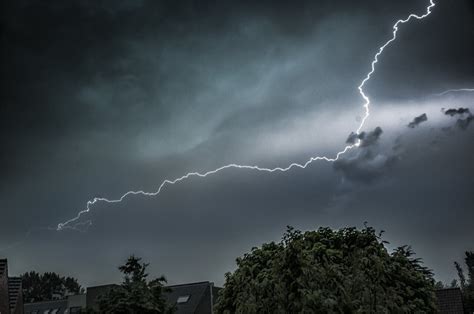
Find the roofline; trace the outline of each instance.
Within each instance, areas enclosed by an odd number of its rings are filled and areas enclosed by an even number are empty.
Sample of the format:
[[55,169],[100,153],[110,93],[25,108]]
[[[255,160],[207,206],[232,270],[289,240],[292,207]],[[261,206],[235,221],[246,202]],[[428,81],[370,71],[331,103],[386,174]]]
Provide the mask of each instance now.
[[[199,282],[187,283],[172,285],[170,285],[164,286],[170,288],[174,287],[187,286],[197,285],[204,284],[214,284],[213,282],[207,281],[201,281]],[[86,287],[86,290],[92,288],[97,288],[111,286],[120,286],[120,284],[102,284],[104,285],[99,285]]]
[[109,286],[120,286],[120,284],[102,284],[104,285],[99,285],[86,287],[86,290],[92,288],[97,288]]
[[173,285],[166,286],[164,287],[170,288],[183,286],[187,286],[203,284],[213,284],[213,282],[207,281],[202,281],[200,282],[188,283]]

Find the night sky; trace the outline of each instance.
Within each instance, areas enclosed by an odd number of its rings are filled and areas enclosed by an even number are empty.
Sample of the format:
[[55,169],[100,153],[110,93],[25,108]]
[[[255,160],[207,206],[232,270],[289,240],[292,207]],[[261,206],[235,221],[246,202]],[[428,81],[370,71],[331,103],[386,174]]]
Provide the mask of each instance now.
[[0,209],[0,257],[8,257],[11,275],[29,271],[53,271],[77,277],[84,286],[117,282],[121,277],[116,267],[132,253],[151,263],[150,270],[153,275],[165,274],[171,284],[207,280],[222,285],[225,272],[235,269],[235,258],[264,242],[279,240],[288,224],[305,231],[323,226],[338,227],[369,225],[383,231],[390,248],[408,243],[442,281],[449,282],[456,276],[453,261],[462,259],[464,251],[474,249],[474,93],[465,91],[435,95],[449,89],[474,88],[474,2],[470,0],[438,0],[429,17],[400,26],[397,40],[386,49],[364,90],[371,98],[371,113],[360,135],[361,145],[345,154],[336,162],[315,161],[306,168],[276,173],[229,169],[205,178],[193,178],[165,188],[157,197],[132,196],[117,204],[98,203],[78,221],[93,221],[88,230],[47,230],[75,216],[94,197],[118,198],[128,190],[155,191],[164,179],[173,179],[192,171],[208,171],[230,163],[275,167],[308,160],[312,156],[323,155],[332,157],[358,136],[350,136],[357,128],[364,113],[357,87],[366,75],[376,50],[390,38],[394,21],[411,13],[424,14],[429,1],[216,1],[123,1],[105,0],[69,1],[9,0],[1,4]]

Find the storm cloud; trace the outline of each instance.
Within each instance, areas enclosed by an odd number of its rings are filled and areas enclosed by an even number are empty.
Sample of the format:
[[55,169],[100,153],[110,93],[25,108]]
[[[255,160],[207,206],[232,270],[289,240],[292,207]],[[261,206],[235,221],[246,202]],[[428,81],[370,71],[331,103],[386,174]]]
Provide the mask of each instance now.
[[[361,132],[356,138],[361,140],[360,145],[356,148],[356,152],[352,155],[344,156],[334,162],[333,167],[336,171],[342,173],[343,176],[349,180],[368,184],[373,182],[384,174],[397,160],[397,156],[394,154],[387,155],[378,145],[379,140],[383,132],[380,127],[376,127],[373,131],[367,132]],[[353,136],[349,136],[348,143],[351,143]]]
[[414,128],[419,125],[419,124],[428,120],[428,118],[426,114],[424,112],[423,114],[414,118],[407,126],[410,128]]
[[450,108],[452,109],[443,110],[444,114],[452,117],[457,116],[464,116],[464,118],[458,118],[456,121],[456,126],[461,130],[466,130],[474,119],[474,117],[469,108]]
[[452,117],[456,115],[470,114],[470,112],[469,108],[456,108],[458,109],[453,108],[451,109],[444,110],[444,114],[448,115]]
[[459,119],[456,121],[456,125],[462,130],[466,130],[470,124],[474,119],[474,117],[473,115],[469,115],[469,116],[463,119]]
[[363,131],[358,134],[353,132],[349,135],[346,141],[346,143],[351,144],[353,144],[357,142],[357,140],[360,140],[360,147],[364,147],[372,145],[376,143],[383,132],[381,128],[380,127],[376,127],[373,131],[369,132],[367,132]]

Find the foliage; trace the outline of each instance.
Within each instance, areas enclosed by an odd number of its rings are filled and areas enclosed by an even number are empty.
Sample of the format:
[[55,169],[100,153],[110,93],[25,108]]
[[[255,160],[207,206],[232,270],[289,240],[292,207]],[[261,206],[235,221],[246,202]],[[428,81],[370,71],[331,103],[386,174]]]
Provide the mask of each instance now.
[[215,309],[217,313],[343,313],[354,312],[371,313],[436,312],[433,275],[431,271],[424,267],[419,259],[413,258],[413,253],[408,246],[399,247],[391,255],[384,246],[387,242],[381,240],[381,234],[377,234],[373,228],[367,227],[361,230],[354,228],[346,228],[334,231],[329,228],[321,228],[316,231],[301,232],[289,227],[281,242],[264,244],[259,248],[252,248],[251,252],[237,259],[237,270],[233,273],[227,273],[224,287],[219,295]]
[[463,297],[463,301],[465,309],[465,312],[470,313],[474,312],[474,251],[465,251],[465,262],[467,269],[467,279],[464,273],[464,271],[459,263],[455,261],[455,266],[458,273],[459,281]]
[[441,281],[437,281],[435,284],[435,289],[444,289],[455,288],[459,288],[459,285],[457,280],[455,279],[453,279],[450,284],[446,284]]
[[70,277],[64,277],[52,272],[47,272],[43,274],[40,274],[34,271],[27,272],[21,275],[22,281],[24,303],[45,301],[57,299],[62,299],[69,295],[79,294],[84,292],[84,290],[78,283],[77,279]]
[[169,305],[164,297],[166,279],[162,276],[151,281],[147,281],[147,276],[146,269],[149,264],[144,263],[140,263],[141,259],[131,255],[125,264],[118,268],[124,275],[124,282],[119,286],[112,289],[99,299],[100,313],[172,313],[175,309]]

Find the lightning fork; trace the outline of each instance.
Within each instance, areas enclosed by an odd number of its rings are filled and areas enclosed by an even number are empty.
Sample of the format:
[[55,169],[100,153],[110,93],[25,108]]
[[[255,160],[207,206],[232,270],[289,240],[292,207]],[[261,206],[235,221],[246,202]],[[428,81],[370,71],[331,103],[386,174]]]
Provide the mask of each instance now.
[[[135,191],[129,191],[124,194],[118,199],[109,199],[100,197],[96,197],[88,201],[85,209],[78,212],[76,216],[64,222],[58,224],[55,230],[58,231],[66,229],[75,229],[79,224],[83,225],[84,223],[78,221],[83,214],[90,212],[92,206],[98,202],[115,203],[121,202],[127,197],[131,195],[156,196],[161,193],[162,189],[167,185],[173,185],[194,176],[201,177],[205,177],[230,168],[255,170],[265,172],[286,172],[293,168],[299,168],[304,169],[310,164],[315,161],[322,160],[329,162],[333,162],[339,159],[339,157],[351,149],[360,145],[360,138],[354,144],[348,145],[342,150],[336,153],[335,157],[318,156],[312,157],[304,163],[292,163],[285,167],[267,168],[254,165],[249,165],[229,164],[210,171],[202,173],[198,172],[190,172],[182,176],[172,180],[168,179],[164,180],[155,192]],[[398,19],[393,26],[392,37],[379,48],[371,63],[371,69],[367,74],[358,87],[359,93],[364,101],[363,108],[365,109],[365,113],[355,133],[359,134],[370,114],[369,105],[370,107],[370,98],[365,94],[364,89],[365,84],[370,80],[375,71],[375,67],[378,62],[381,55],[386,47],[396,40],[399,26],[408,22],[412,19],[421,20],[431,14],[431,10],[435,5],[434,0],[430,0],[430,4],[426,8],[426,13],[422,15],[411,14],[404,19]],[[90,226],[90,220],[85,223]]]

